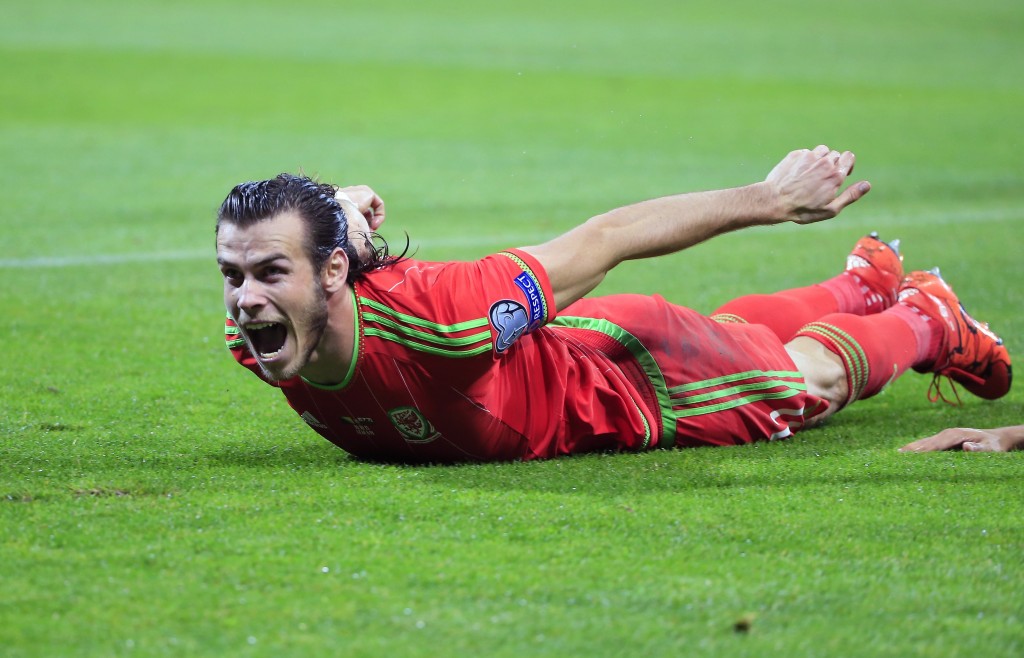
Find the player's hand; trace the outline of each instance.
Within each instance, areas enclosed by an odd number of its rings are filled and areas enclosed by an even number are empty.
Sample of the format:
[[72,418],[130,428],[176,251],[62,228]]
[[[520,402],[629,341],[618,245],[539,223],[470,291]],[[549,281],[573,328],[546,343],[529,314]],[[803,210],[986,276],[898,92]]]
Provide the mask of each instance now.
[[370,230],[376,232],[385,220],[385,208],[384,201],[368,185],[357,185],[339,188],[337,194],[347,196],[357,207],[360,213],[365,217]]
[[843,184],[854,168],[855,156],[851,151],[839,152],[821,145],[812,150],[805,149],[791,152],[769,173],[766,180],[774,189],[780,204],[782,220],[805,224],[829,219],[836,216],[847,206],[865,195],[870,189],[870,183],[863,181],[851,185],[840,193]]
[[972,452],[1005,452],[1016,449],[1024,449],[1024,426],[990,429],[952,428],[946,429],[932,436],[915,441],[901,448],[899,452],[925,452],[949,450],[960,450]]

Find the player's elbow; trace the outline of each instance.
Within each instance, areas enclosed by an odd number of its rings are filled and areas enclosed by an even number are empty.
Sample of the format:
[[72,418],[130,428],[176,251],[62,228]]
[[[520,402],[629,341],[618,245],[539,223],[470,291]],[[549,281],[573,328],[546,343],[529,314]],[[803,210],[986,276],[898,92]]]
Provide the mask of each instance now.
[[622,262],[634,257],[630,248],[632,242],[630,234],[611,212],[593,217],[580,227],[582,233],[580,240],[585,254],[592,267],[599,276],[598,283],[606,273]]

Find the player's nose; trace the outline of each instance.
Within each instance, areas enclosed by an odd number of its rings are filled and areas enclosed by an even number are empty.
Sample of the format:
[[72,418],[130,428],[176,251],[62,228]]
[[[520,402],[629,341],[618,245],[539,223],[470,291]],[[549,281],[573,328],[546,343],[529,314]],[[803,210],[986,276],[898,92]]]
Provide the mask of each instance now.
[[250,317],[255,316],[258,311],[266,305],[267,301],[264,289],[261,283],[253,279],[247,278],[238,289],[237,301],[239,308],[246,312]]

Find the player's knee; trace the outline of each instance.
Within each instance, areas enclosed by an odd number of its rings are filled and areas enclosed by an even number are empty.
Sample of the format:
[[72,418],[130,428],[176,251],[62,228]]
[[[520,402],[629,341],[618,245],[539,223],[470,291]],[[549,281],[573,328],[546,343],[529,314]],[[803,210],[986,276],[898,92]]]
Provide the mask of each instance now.
[[809,373],[804,372],[809,393],[827,401],[831,409],[838,410],[849,402],[849,387],[845,370],[842,365],[826,361],[815,365]]
[[849,385],[845,368],[840,358],[820,343],[810,338],[799,337],[787,344],[786,349],[804,378],[809,393],[828,402],[830,409],[833,413],[847,404],[849,400]]

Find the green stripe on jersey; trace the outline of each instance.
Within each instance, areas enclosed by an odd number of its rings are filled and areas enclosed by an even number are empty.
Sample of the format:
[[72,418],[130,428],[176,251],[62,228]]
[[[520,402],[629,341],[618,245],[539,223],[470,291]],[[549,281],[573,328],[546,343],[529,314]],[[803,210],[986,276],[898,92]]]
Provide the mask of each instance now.
[[781,378],[803,380],[803,375],[795,371],[765,371],[753,370],[690,383],[674,387],[669,390],[670,395],[675,396],[685,392],[707,388],[723,384],[736,382],[742,380],[762,377],[778,379]]
[[374,300],[359,296],[358,302],[398,321],[440,333],[454,333],[488,326],[488,320],[484,317],[449,325],[440,324],[414,316],[399,312]]
[[464,350],[448,349],[423,344],[384,330],[365,326],[362,333],[367,337],[376,337],[397,343],[414,350],[445,357],[454,358],[465,358],[475,356],[490,351],[492,347],[489,340],[485,343],[471,349]]
[[803,391],[794,389],[788,389],[783,391],[771,392],[747,396],[716,404],[685,409],[676,410],[674,413],[676,418],[682,418],[711,413],[730,409],[757,402],[764,400],[783,399],[800,395]]
[[[807,387],[802,374],[794,371],[759,371],[755,370],[732,374],[673,387],[671,394],[675,408],[674,413],[677,419],[722,411],[766,400],[789,398],[805,392]],[[738,395],[733,399],[711,404],[704,403]],[[707,391],[707,389],[725,384],[736,384],[725,388]],[[683,396],[682,394],[701,390],[706,392]],[[778,387],[783,387],[783,390],[769,391]],[[749,381],[760,378],[762,381]],[[786,381],[793,379],[799,381]]]
[[[484,353],[492,349],[490,328],[485,317],[447,325],[438,323],[397,311],[377,301],[363,297],[358,297],[358,303],[374,311],[362,310],[363,336],[381,338],[421,352],[452,358],[466,358]],[[475,329],[484,329],[468,335],[456,336],[450,335]],[[370,323],[378,326],[365,326]]]
[[[241,335],[239,327],[233,324],[228,326],[227,321],[234,323],[234,320],[230,314],[226,314],[226,320],[224,329],[226,346],[230,349],[242,346],[245,342]],[[229,338],[229,336],[235,336],[235,338]]]
[[[490,330],[459,337],[444,337],[407,327],[375,313],[365,312],[361,315],[365,321],[379,324],[389,328],[407,337],[431,343],[456,347],[485,341],[490,342]],[[372,331],[384,331],[377,329],[366,329],[367,332]]]
[[767,381],[752,382],[680,398],[674,400],[674,407],[681,407],[733,396],[751,391],[762,391],[782,387],[800,392],[806,391],[806,385],[801,382],[790,382],[778,380],[765,380]]

